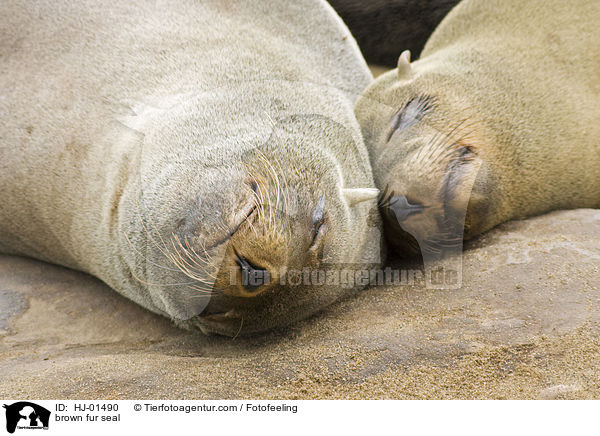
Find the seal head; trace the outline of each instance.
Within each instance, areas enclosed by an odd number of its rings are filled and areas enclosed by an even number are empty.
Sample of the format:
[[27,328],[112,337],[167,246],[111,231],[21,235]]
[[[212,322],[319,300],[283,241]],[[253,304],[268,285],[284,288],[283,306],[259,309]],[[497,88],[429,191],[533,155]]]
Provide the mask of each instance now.
[[[198,327],[207,332],[234,336],[263,330],[302,319],[352,291],[334,280],[327,284],[310,278],[344,269],[362,269],[379,264],[381,252],[377,204],[378,190],[372,188],[367,160],[360,160],[361,137],[346,127],[349,121],[316,114],[293,114],[281,108],[258,87],[252,92],[235,98],[253,99],[238,105],[244,108],[262,108],[262,113],[238,113],[233,124],[222,122],[222,136],[216,137],[210,113],[235,93],[217,91],[194,98],[187,96],[166,109],[141,111],[144,115],[124,122],[136,131],[131,140],[142,142],[138,174],[130,190],[125,190],[118,220],[122,254],[137,284],[131,284],[145,305],[168,315],[181,325]],[[280,83],[278,95],[297,91],[298,84]],[[340,98],[339,91],[319,89],[322,98]],[[205,116],[189,107],[203,104]],[[177,144],[175,155],[163,144]],[[310,280],[289,277],[300,273]],[[219,141],[219,153],[215,152],[214,141]],[[210,139],[214,147],[204,146]]]
[[92,274],[129,299],[182,325],[234,336],[289,324],[311,314],[360,287],[334,274],[380,263],[380,237],[375,188],[369,158],[352,108],[357,96],[373,78],[344,22],[324,0],[261,0],[228,2],[184,0],[132,3],[109,0],[54,1],[39,15],[39,5],[21,0],[0,3],[1,15],[13,18],[0,24],[7,39],[0,44],[0,119],[0,252],[28,256]]
[[356,112],[363,127],[363,133],[371,149],[376,185],[382,188],[379,204],[383,216],[386,235],[401,256],[413,256],[421,251],[438,252],[446,247],[462,244],[464,227],[468,236],[471,223],[464,220],[468,207],[483,210],[489,208],[488,200],[473,190],[481,167],[476,125],[470,117],[454,116],[454,124],[449,127],[447,113],[457,106],[452,93],[444,94],[436,82],[440,77],[432,78],[414,71],[410,63],[410,52],[403,52],[399,59],[397,70],[387,73],[365,91],[357,103]]

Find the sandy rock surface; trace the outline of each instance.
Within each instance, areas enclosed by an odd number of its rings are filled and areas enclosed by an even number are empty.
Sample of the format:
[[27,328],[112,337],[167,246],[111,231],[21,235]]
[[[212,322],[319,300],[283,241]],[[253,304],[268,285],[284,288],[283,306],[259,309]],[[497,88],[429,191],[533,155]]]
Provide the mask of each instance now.
[[0,397],[48,399],[222,399],[245,398],[293,399],[328,398],[600,398],[600,210],[580,210],[556,212],[529,220],[504,224],[468,246],[463,259],[463,288],[456,290],[427,290],[423,284],[372,287],[291,328],[252,338],[209,337],[177,329],[168,321],[131,303],[93,278],[77,272],[18,257],[0,256]]

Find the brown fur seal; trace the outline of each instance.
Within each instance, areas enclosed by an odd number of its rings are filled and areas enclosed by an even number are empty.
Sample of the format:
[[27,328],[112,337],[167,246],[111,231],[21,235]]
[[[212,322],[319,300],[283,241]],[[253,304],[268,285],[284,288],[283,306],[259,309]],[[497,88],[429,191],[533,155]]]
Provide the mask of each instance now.
[[306,269],[333,271],[379,262],[377,195],[366,150],[352,109],[355,98],[372,78],[349,31],[325,1],[143,1],[134,3],[90,0],[75,2],[6,0],[1,5],[0,41],[0,252],[29,256],[88,272],[132,300],[183,325],[200,327],[204,331],[232,335],[256,332],[302,319],[351,291],[331,281],[322,286],[286,281],[288,271]]
[[367,1],[355,0],[328,0],[348,26],[368,62],[392,68],[396,65],[399,53],[403,50],[410,50],[414,58],[418,57],[425,43],[436,27],[453,6],[457,4],[459,0],[371,0]]
[[462,244],[464,223],[464,238],[468,239],[508,220],[523,218],[556,209],[600,206],[600,26],[600,2],[588,0],[571,1],[465,0],[453,9],[436,30],[426,45],[420,60],[410,63],[410,53],[400,55],[397,69],[383,75],[365,90],[355,108],[366,142],[370,149],[376,184],[386,191],[382,204],[388,238],[401,254],[418,248],[410,235],[417,239],[422,249],[434,252],[448,245]]

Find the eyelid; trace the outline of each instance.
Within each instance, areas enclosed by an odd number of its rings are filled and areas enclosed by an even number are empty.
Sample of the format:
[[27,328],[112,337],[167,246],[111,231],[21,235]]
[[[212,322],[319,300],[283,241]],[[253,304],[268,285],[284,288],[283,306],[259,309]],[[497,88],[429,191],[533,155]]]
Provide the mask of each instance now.
[[312,240],[309,246],[309,250],[314,250],[317,248],[316,247],[320,246],[319,242],[322,238],[325,232],[327,227],[327,223],[323,223],[315,232]]
[[312,248],[315,244],[320,234],[322,233],[321,230],[326,223],[325,210],[325,194],[323,194],[319,200],[313,212],[312,216],[312,220],[313,224],[309,232],[309,235],[312,235],[311,242],[309,246]]
[[313,224],[310,234],[312,235],[311,241],[308,249],[314,249],[315,246],[327,229],[327,219],[323,216],[321,220]]
[[400,110],[398,110],[392,118],[390,130],[387,136],[386,142],[389,142],[395,132],[403,130],[413,125],[421,120],[427,113],[433,109],[434,99],[428,96],[421,96],[410,99]]
[[324,217],[325,201],[325,195],[323,194],[320,199],[314,211],[312,216],[313,226],[322,221],[323,221]]

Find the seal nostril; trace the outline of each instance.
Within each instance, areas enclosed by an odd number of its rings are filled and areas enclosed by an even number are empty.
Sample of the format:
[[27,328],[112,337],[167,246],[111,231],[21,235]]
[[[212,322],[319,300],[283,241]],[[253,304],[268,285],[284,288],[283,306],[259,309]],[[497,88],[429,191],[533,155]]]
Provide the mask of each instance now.
[[236,261],[240,267],[242,278],[242,285],[248,292],[256,292],[260,287],[269,283],[270,279],[269,271],[256,266],[251,263],[244,257],[237,254]]
[[389,203],[389,209],[399,223],[403,222],[405,220],[410,216],[414,214],[422,212],[425,208],[422,204],[416,203],[410,203],[406,197],[402,195],[395,195],[390,198]]
[[256,181],[252,180],[248,182],[248,183],[253,192],[257,193],[258,189],[258,185]]

